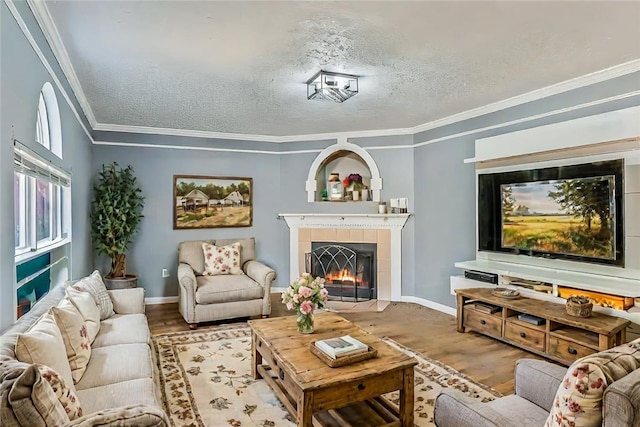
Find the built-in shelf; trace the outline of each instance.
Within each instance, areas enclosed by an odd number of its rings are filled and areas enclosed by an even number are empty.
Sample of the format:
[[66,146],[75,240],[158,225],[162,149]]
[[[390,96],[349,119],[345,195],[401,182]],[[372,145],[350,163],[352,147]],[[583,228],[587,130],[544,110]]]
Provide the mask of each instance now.
[[456,267],[467,270],[473,270],[487,272],[505,276],[518,277],[524,279],[552,283],[554,287],[554,295],[558,295],[555,291],[555,286],[564,286],[579,289],[631,297],[640,297],[640,278],[628,277],[620,277],[609,275],[581,272],[504,262],[489,260],[472,260],[454,263]]

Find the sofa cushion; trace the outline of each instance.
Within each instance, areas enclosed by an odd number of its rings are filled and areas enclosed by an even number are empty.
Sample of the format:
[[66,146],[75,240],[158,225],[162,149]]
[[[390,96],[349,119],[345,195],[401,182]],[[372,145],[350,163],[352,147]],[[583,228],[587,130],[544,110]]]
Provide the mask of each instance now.
[[198,304],[209,304],[251,300],[264,298],[264,289],[249,277],[245,275],[219,275],[217,276],[196,276],[197,288],[195,297]]
[[147,319],[144,314],[133,314],[121,315],[117,314],[107,319],[102,321],[100,330],[93,343],[92,348],[96,348],[122,344],[126,344],[141,343],[146,344],[150,342],[150,337]]
[[73,304],[65,297],[57,307],[52,307],[51,310],[62,335],[63,341],[65,345],[66,353],[71,372],[74,382],[78,382],[82,376],[91,355],[91,344],[88,337],[86,324],[83,317]]
[[619,380],[640,367],[640,338],[630,343],[618,346],[611,349],[590,355],[577,360],[569,367],[562,382],[557,391],[552,409],[544,427],[562,427],[566,426],[577,427],[588,427],[595,426],[599,427],[602,423],[602,399],[606,388],[614,382]]
[[106,319],[115,314],[113,304],[101,276],[99,271],[95,270],[91,275],[83,278],[73,284],[72,286],[77,289],[82,291],[86,291],[90,293],[99,309],[100,313],[100,320]]
[[95,387],[112,384],[135,379],[146,378],[152,378],[152,362],[150,348],[148,344],[123,344],[105,347],[95,348],[92,351],[91,360],[83,377],[76,385],[76,390],[83,390]]
[[213,244],[213,240],[198,240],[196,241],[184,241],[179,244],[179,263],[185,263],[190,265],[196,275],[202,275],[205,269],[202,245],[204,243]]
[[60,374],[65,380],[69,387],[73,389],[74,382],[69,364],[67,359],[65,345],[60,330],[55,321],[52,313],[48,311],[27,331],[17,337],[15,354],[19,361],[31,364],[41,364],[49,367]]
[[244,274],[241,268],[240,259],[240,254],[241,248],[238,242],[225,246],[219,246],[203,243],[202,245],[205,267],[204,275],[208,275],[210,276],[231,274],[235,275]]
[[153,379],[149,378],[140,378],[102,386],[95,387],[77,391],[80,401],[83,402],[83,408],[86,414],[88,414],[102,410],[106,408],[114,408],[133,405],[156,405]]
[[215,239],[215,246],[226,246],[235,243],[239,243],[241,247],[241,268],[247,261],[256,260],[255,249],[255,238],[248,238],[244,239]]
[[91,343],[93,342],[100,328],[100,313],[95,301],[89,292],[79,290],[73,287],[67,287],[66,290],[67,297],[78,310],[84,319],[87,326],[87,331],[88,337]]

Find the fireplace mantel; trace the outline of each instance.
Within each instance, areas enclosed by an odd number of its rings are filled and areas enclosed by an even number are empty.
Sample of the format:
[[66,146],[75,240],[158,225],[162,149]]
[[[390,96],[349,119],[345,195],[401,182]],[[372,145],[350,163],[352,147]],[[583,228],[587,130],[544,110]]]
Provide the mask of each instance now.
[[398,214],[338,214],[316,213],[282,213],[278,216],[284,218],[290,228],[294,227],[315,228],[366,228],[387,229],[398,228],[402,229],[411,215],[410,213]]
[[390,258],[388,280],[378,280],[378,300],[401,301],[401,284],[402,276],[401,272],[402,230],[411,214],[407,213],[399,214],[337,214],[315,213],[282,213],[278,215],[285,220],[290,230],[290,272],[289,283],[300,275],[300,257],[302,253],[300,246],[300,229],[332,229],[357,230],[359,234],[364,230],[389,230],[388,251]]

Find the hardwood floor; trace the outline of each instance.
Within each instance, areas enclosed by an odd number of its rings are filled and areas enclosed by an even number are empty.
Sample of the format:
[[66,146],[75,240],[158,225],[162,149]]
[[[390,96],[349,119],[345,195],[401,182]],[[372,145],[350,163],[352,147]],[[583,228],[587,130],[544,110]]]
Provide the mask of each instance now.
[[[341,313],[341,315],[366,330],[380,337],[386,336],[401,344],[450,366],[479,382],[492,387],[503,394],[512,394],[514,389],[513,372],[516,361],[521,358],[540,358],[533,354],[475,333],[457,333],[455,317],[412,303],[392,303],[382,312]],[[151,331],[154,335],[163,333],[189,330],[188,325],[183,319],[175,303],[146,306],[146,311]],[[285,316],[292,315],[280,301],[280,294],[272,294],[272,316]],[[200,324],[199,328],[214,327],[224,322],[212,322],[204,324]]]

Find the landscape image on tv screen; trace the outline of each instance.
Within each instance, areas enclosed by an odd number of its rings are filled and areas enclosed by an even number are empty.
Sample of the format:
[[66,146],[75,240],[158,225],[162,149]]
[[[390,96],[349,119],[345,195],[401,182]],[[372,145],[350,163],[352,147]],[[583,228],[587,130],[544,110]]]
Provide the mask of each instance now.
[[606,259],[615,259],[614,188],[615,179],[613,175],[595,177],[533,182],[501,185],[502,223],[502,247],[535,251],[551,254],[563,254]]

